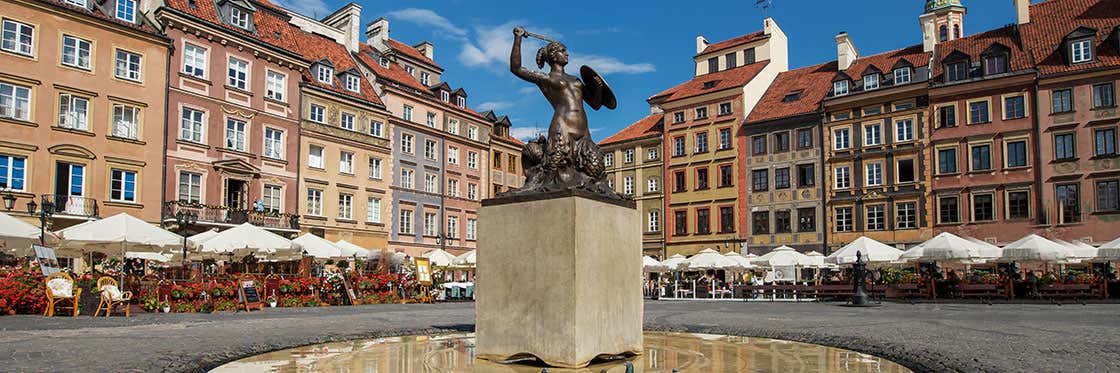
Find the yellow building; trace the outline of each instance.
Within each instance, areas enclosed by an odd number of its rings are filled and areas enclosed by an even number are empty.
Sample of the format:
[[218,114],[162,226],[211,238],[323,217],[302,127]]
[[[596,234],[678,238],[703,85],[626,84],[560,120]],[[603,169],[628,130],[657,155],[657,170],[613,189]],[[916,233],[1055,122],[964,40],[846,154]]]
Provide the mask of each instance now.
[[599,145],[603,152],[608,182],[616,192],[631,196],[636,200],[641,212],[640,224],[643,233],[642,240],[643,254],[665,259],[664,240],[663,154],[662,135],[664,122],[662,113],[654,113],[641,119],[613,135],[602,140]]

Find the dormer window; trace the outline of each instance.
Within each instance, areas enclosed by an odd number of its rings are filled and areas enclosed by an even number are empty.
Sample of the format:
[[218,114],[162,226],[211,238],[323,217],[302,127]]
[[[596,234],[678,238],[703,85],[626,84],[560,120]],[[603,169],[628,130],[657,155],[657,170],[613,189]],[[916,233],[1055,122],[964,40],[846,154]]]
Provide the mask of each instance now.
[[358,76],[351,74],[346,74],[346,89],[351,92],[360,93],[360,80]]
[[247,12],[237,7],[231,7],[230,16],[230,23],[233,25],[246,30],[250,30],[250,14]]
[[410,75],[412,75],[414,71],[414,68],[410,66],[406,65],[407,66],[404,66],[406,72]]
[[894,70],[894,85],[906,84],[911,82],[911,67],[902,67]]
[[960,81],[968,79],[968,61],[959,61],[945,64],[945,76],[946,82]]
[[380,57],[379,59],[379,63],[382,67],[387,68],[389,67],[390,61],[387,57]]
[[65,2],[79,7],[86,8],[87,4],[85,0],[65,0]]
[[456,105],[460,107],[465,107],[465,98],[461,96],[457,96],[459,97],[456,97]]
[[131,23],[135,23],[136,0],[117,0],[116,4],[115,17],[123,21]]
[[879,74],[872,74],[867,76],[864,76],[863,81],[863,87],[865,91],[879,89]]
[[1008,69],[1007,64],[1007,55],[1003,54],[998,54],[986,56],[983,59],[984,76],[993,75],[1006,73]]
[[849,81],[847,80],[834,81],[833,96],[843,96],[849,94]]
[[718,81],[708,81],[703,83],[703,89],[710,89],[715,87]]
[[1070,50],[1071,62],[1076,64],[1077,63],[1089,62],[1093,60],[1092,47],[1092,39],[1080,39],[1082,40],[1077,40],[1070,43]]
[[446,91],[440,91],[440,97],[442,102],[448,103],[450,100],[450,93]]
[[331,67],[320,65],[318,67],[316,76],[318,81],[324,84],[329,84],[327,85],[333,84],[333,78],[332,80],[333,70]]
[[798,90],[796,91],[790,92],[785,95],[782,101],[785,102],[791,102],[799,100],[803,91],[804,90]]
[[430,74],[426,72],[421,72],[420,77],[420,81],[423,85],[427,86],[431,84],[429,82],[430,80]]

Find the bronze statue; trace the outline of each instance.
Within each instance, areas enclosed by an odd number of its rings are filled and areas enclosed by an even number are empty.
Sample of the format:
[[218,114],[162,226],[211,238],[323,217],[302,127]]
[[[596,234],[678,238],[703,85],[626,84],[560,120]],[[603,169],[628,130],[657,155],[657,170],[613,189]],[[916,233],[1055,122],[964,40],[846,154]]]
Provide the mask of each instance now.
[[[566,190],[583,190],[607,197],[620,199],[624,197],[614,192],[605,181],[605,167],[602,153],[592,139],[583,105],[585,101],[596,111],[603,106],[613,110],[616,106],[615,96],[603,79],[587,65],[580,68],[582,80],[578,77],[567,74],[564,69],[568,62],[568,51],[562,43],[517,27],[513,29],[514,38],[510,58],[510,69],[513,74],[529,82],[536,84],[554,109],[547,139],[542,136],[526,144],[521,155],[527,181],[522,188],[501,194],[500,196],[523,195]],[[522,39],[527,36],[537,38],[549,42],[536,53],[537,68],[543,68],[546,64],[550,68],[547,73],[522,67],[521,48]]]

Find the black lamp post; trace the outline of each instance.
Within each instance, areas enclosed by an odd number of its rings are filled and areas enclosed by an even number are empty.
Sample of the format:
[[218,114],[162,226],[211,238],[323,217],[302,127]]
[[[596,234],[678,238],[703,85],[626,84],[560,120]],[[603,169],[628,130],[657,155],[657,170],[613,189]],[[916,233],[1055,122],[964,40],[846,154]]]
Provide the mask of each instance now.
[[[41,235],[40,236],[40,244],[45,246],[45,233],[48,220],[55,212],[55,204],[45,199],[40,209],[32,197],[32,200],[26,204],[28,213],[34,215],[38,210],[38,216],[40,220]],[[5,203],[7,204],[6,198]]]
[[6,192],[2,198],[4,205],[5,209],[9,211],[13,209],[17,198],[11,193],[10,192]]
[[187,264],[187,230],[197,222],[198,214],[192,211],[179,210],[174,216],[181,235],[183,235],[183,244],[182,248],[183,262],[184,266]]

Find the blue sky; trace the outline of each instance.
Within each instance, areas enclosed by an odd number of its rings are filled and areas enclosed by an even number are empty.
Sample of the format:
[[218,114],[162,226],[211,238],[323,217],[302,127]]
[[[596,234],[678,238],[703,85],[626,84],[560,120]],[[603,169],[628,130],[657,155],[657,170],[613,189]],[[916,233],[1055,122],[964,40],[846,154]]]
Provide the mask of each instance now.
[[[750,0],[711,2],[674,1],[658,2],[627,0],[600,1],[566,0],[554,8],[544,1],[393,0],[361,1],[363,25],[381,15],[390,19],[391,37],[413,45],[425,39],[434,43],[436,60],[445,70],[443,78],[455,87],[466,87],[470,106],[481,110],[492,109],[511,117],[517,137],[531,136],[548,126],[552,110],[535,89],[508,73],[508,57],[512,26],[522,25],[530,31],[557,37],[569,47],[573,62],[566,71],[577,74],[579,64],[587,63],[604,75],[618,97],[618,109],[589,112],[589,124],[596,141],[610,135],[649,113],[646,98],[692,77],[695,37],[702,34],[712,43],[761,29],[764,13]],[[922,10],[924,0],[775,0],[767,12],[790,37],[790,69],[835,59],[834,35],[841,31],[848,31],[861,54],[868,55],[921,43],[917,17]],[[965,34],[972,34],[1014,22],[1014,12],[1011,0],[963,0],[969,11],[965,19]],[[337,0],[274,0],[279,4],[320,18],[346,2]],[[526,45],[526,53],[535,53],[536,46]]]

